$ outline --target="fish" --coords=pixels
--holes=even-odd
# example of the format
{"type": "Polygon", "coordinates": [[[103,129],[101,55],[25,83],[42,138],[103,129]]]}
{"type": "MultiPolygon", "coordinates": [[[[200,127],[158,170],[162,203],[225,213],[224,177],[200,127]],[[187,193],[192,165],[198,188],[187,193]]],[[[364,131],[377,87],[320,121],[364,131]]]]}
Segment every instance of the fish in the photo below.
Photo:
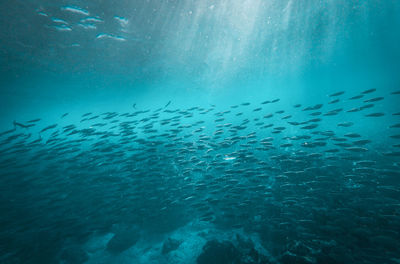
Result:
{"type": "Polygon", "coordinates": [[[115,35],[104,33],[99,33],[98,35],[97,33],[96,39],[107,39],[114,40],[122,42],[128,41],[127,40],[126,38],[121,36],[115,35]]]}
{"type": "Polygon", "coordinates": [[[55,23],[61,24],[68,25],[68,21],[67,23],[65,20],[53,17],[50,19],[55,23]]]}
{"type": "Polygon", "coordinates": [[[339,102],[341,100],[338,99],[336,99],[331,101],[327,104],[334,104],[339,102]]]}
{"type": "Polygon", "coordinates": [[[367,109],[374,107],[374,104],[367,104],[365,105],[364,105],[359,108],[360,110],[367,109]]]}
{"type": "Polygon", "coordinates": [[[384,99],[384,97],[374,97],[376,98],[367,99],[369,100],[364,100],[364,102],[375,102],[380,101],[384,99]]]}
{"type": "Polygon", "coordinates": [[[362,94],[360,95],[354,96],[348,99],[351,100],[356,100],[361,98],[365,96],[362,94]]]}
{"type": "Polygon", "coordinates": [[[353,108],[351,109],[346,111],[346,112],[350,112],[351,113],[360,111],[363,109],[357,108],[353,108]]]}
{"type": "Polygon", "coordinates": [[[17,131],[16,130],[15,126],[13,129],[7,130],[0,133],[0,137],[1,136],[17,131]]]}
{"type": "Polygon", "coordinates": [[[57,124],[52,124],[54,125],[50,125],[44,128],[40,131],[41,133],[54,128],[57,127],[57,124]]]}
{"type": "MultiPolygon", "coordinates": [[[[85,29],[90,30],[96,30],[97,28],[97,26],[93,24],[80,23],[77,25],[85,29]]],[[[73,44],[73,46],[81,46],[78,44],[73,44]]]]}
{"type": "Polygon", "coordinates": [[[368,149],[360,147],[347,147],[344,149],[352,152],[367,152],[368,150],[368,149]]]}
{"type": "Polygon", "coordinates": [[[66,117],[69,113],[65,113],[60,117],[62,118],[66,117]]]}
{"type": "Polygon", "coordinates": [[[165,108],[169,106],[171,102],[170,100],[164,107],[165,108]]]}
{"type": "Polygon", "coordinates": [[[313,124],[309,125],[301,127],[301,129],[313,129],[319,126],[317,125],[319,124],[313,124]]]}
{"type": "Polygon", "coordinates": [[[336,97],[344,94],[346,92],[342,91],[340,91],[329,95],[329,97],[336,97]]]}
{"type": "Polygon", "coordinates": [[[396,157],[400,157],[400,153],[399,151],[395,152],[392,151],[390,152],[381,153],[385,156],[396,157]]]}
{"type": "Polygon", "coordinates": [[[363,139],[365,140],[358,140],[353,142],[354,145],[361,146],[371,143],[371,140],[363,139]]]}
{"type": "Polygon", "coordinates": [[[365,90],[361,93],[363,94],[367,94],[375,92],[377,89],[373,88],[371,89],[365,90]]]}
{"type": "Polygon", "coordinates": [[[128,25],[129,21],[127,18],[120,16],[114,16],[114,19],[118,21],[122,27],[126,27],[128,25]]]}
{"type": "Polygon", "coordinates": [[[55,30],[63,32],[72,31],[72,27],[69,26],[64,24],[60,24],[62,25],[55,25],[51,27],[55,29],[55,30]]]}
{"type": "Polygon", "coordinates": [[[352,122],[344,122],[337,124],[337,126],[342,127],[350,127],[354,125],[354,123],[352,122]]]}
{"type": "Polygon", "coordinates": [[[384,113],[378,112],[376,113],[371,113],[364,116],[368,117],[381,117],[385,115],[384,113]]]}
{"type": "Polygon", "coordinates": [[[87,16],[89,15],[89,12],[86,10],[76,6],[65,6],[61,8],[61,10],[77,14],[87,16]]]}
{"type": "Polygon", "coordinates": [[[320,118],[313,118],[315,119],[311,119],[307,121],[307,123],[314,122],[320,122],[323,120],[320,118]]]}
{"type": "MultiPolygon", "coordinates": [[[[296,107],[282,99],[279,109],[274,105],[261,106],[258,100],[247,102],[258,105],[250,108],[235,104],[192,106],[173,109],[168,105],[141,110],[107,112],[97,109],[87,113],[70,114],[70,118],[38,128],[23,130],[17,125],[12,129],[0,133],[0,163],[2,194],[8,200],[2,204],[7,213],[2,215],[3,241],[13,241],[12,246],[24,250],[2,255],[0,262],[17,263],[22,259],[41,259],[44,251],[49,262],[70,262],[69,255],[79,255],[93,244],[103,244],[106,252],[101,249],[90,249],[90,257],[117,254],[130,249],[155,255],[151,258],[158,259],[159,246],[152,247],[148,235],[182,240],[182,245],[193,239],[205,244],[214,237],[219,244],[213,252],[228,251],[239,258],[237,262],[247,259],[257,259],[258,263],[325,262],[371,262],[386,263],[387,257],[396,256],[398,232],[394,227],[400,219],[396,212],[400,197],[397,183],[400,176],[398,121],[392,118],[363,119],[367,103],[339,100],[335,109],[322,110],[331,99],[303,103],[296,107]],[[25,245],[31,235],[43,237],[31,249],[25,245]],[[272,246],[265,258],[261,257],[262,247],[272,246]],[[367,237],[371,244],[354,243],[367,237]],[[349,255],[345,248],[352,248],[357,256],[349,255]],[[355,114],[346,109],[356,109],[355,114]]],[[[393,113],[390,104],[377,105],[381,113],[393,113]]],[[[205,255],[208,246],[203,249],[199,248],[199,255],[205,255]]],[[[181,255],[182,246],[177,246],[176,254],[181,255]]],[[[169,254],[170,263],[175,261],[174,254],[169,254]]],[[[161,247],[169,242],[159,240],[161,247]]],[[[37,121],[21,123],[37,125],[37,121]]]]}
{"type": "Polygon", "coordinates": [[[31,124],[25,125],[21,123],[19,123],[14,120],[13,123],[15,129],[17,126],[23,128],[27,129],[27,128],[35,126],[35,124],[31,124]]]}
{"type": "Polygon", "coordinates": [[[344,109],[340,108],[339,109],[335,109],[328,112],[322,115],[325,116],[331,116],[336,115],[344,109]]]}
{"type": "Polygon", "coordinates": [[[28,123],[35,123],[41,121],[41,119],[39,118],[35,119],[33,119],[26,122],[28,123]]]}
{"type": "Polygon", "coordinates": [[[357,161],[356,164],[362,166],[371,166],[376,164],[376,161],[370,160],[360,160],[362,161],[357,161]]]}
{"type": "Polygon", "coordinates": [[[344,135],[345,137],[356,138],[361,137],[361,135],[357,133],[348,133],[344,135]]]}

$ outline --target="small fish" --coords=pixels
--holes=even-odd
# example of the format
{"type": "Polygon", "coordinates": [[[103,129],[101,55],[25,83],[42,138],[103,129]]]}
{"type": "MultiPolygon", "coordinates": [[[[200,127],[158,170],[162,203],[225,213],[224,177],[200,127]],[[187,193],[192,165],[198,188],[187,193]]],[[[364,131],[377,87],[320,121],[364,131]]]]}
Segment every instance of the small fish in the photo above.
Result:
{"type": "Polygon", "coordinates": [[[334,104],[339,102],[341,100],[338,99],[336,99],[331,101],[327,104],[334,104]]]}
{"type": "Polygon", "coordinates": [[[134,109],[136,109],[136,103],[134,103],[133,106],[134,109]]]}
{"type": "Polygon", "coordinates": [[[40,121],[42,119],[38,118],[36,119],[35,119],[27,121],[27,123],[35,123],[40,121]]]}
{"type": "Polygon", "coordinates": [[[355,124],[352,122],[342,122],[344,123],[340,123],[336,126],[345,127],[349,127],[355,124]]]}
{"type": "Polygon", "coordinates": [[[374,107],[374,104],[366,104],[368,105],[364,105],[360,107],[360,110],[366,109],[374,107]]]}
{"type": "Polygon", "coordinates": [[[55,125],[51,125],[44,128],[40,131],[41,133],[46,131],[50,129],[52,129],[58,126],[56,125],[58,124],[53,124],[55,125]]]}
{"type": "Polygon", "coordinates": [[[354,112],[357,112],[361,110],[362,109],[356,108],[352,108],[352,109],[345,111],[348,112],[352,112],[350,113],[354,112]]]}
{"type": "Polygon", "coordinates": [[[400,123],[396,123],[398,124],[391,125],[390,128],[400,128],[400,123]]]}
{"type": "Polygon", "coordinates": [[[323,105],[324,104],[317,104],[311,107],[307,107],[302,110],[304,111],[317,110],[321,108],[323,105]]]}
{"type": "Polygon", "coordinates": [[[339,149],[327,149],[329,150],[325,150],[325,152],[330,153],[336,153],[340,151],[339,149]]]}
{"type": "Polygon", "coordinates": [[[11,130],[4,131],[0,133],[0,136],[8,134],[13,132],[16,131],[15,126],[14,129],[9,129],[11,130]]]}
{"type": "Polygon", "coordinates": [[[399,157],[400,157],[400,152],[396,152],[390,151],[392,152],[389,152],[381,153],[386,156],[399,157]]]}
{"type": "Polygon", "coordinates": [[[367,117],[380,117],[386,115],[383,113],[379,112],[377,113],[373,113],[365,115],[367,117]]]}
{"type": "Polygon", "coordinates": [[[311,119],[307,121],[307,123],[309,122],[313,122],[311,123],[315,122],[319,122],[323,120],[320,118],[313,118],[315,119],[311,119]]]}
{"type": "Polygon", "coordinates": [[[334,97],[342,95],[346,92],[343,91],[339,91],[341,92],[337,92],[329,95],[329,97],[334,97]]]}
{"type": "Polygon", "coordinates": [[[76,6],[65,6],[61,8],[61,10],[66,11],[77,14],[87,16],[89,15],[89,12],[86,10],[76,6]]]}
{"type": "Polygon", "coordinates": [[[297,104],[292,107],[297,108],[301,107],[301,104],[297,104]]]}
{"type": "Polygon", "coordinates": [[[266,125],[265,125],[261,128],[268,128],[273,126],[273,124],[268,124],[266,125]]]}
{"type": "Polygon", "coordinates": [[[357,146],[362,145],[360,146],[365,145],[371,143],[371,140],[363,139],[365,140],[361,140],[355,141],[352,143],[355,145],[359,145],[357,146]]]}
{"type": "Polygon", "coordinates": [[[368,150],[368,149],[360,147],[348,147],[344,149],[352,152],[367,152],[368,150]]]}
{"type": "Polygon", "coordinates": [[[333,116],[338,114],[338,113],[342,111],[342,109],[334,109],[336,110],[332,110],[322,115],[327,116],[333,116]]]}
{"type": "Polygon", "coordinates": [[[356,133],[348,133],[344,135],[345,137],[356,138],[360,137],[362,136],[356,133]]]}
{"type": "Polygon", "coordinates": [[[317,127],[319,125],[317,124],[312,124],[310,125],[306,125],[308,126],[301,127],[301,129],[313,129],[317,127]]]}
{"type": "Polygon", "coordinates": [[[14,129],[17,125],[18,126],[22,128],[25,128],[26,129],[30,127],[35,126],[35,124],[24,125],[24,124],[16,122],[17,121],[13,121],[14,129]]]}
{"type": "Polygon", "coordinates": [[[368,160],[362,160],[355,163],[358,165],[365,166],[369,166],[377,164],[376,163],[376,161],[368,160]]]}
{"type": "Polygon", "coordinates": [[[375,102],[380,101],[384,99],[384,97],[377,97],[363,101],[366,102],[375,102]]]}
{"type": "Polygon", "coordinates": [[[400,90],[398,90],[391,93],[393,95],[399,95],[400,94],[400,90]]]}
{"type": "Polygon", "coordinates": [[[362,94],[368,94],[376,91],[376,89],[374,88],[370,89],[369,89],[362,92],[362,94]]]}
{"type": "Polygon", "coordinates": [[[66,117],[69,113],[65,113],[60,117],[62,118],[66,117]]]}
{"type": "Polygon", "coordinates": [[[356,95],[358,96],[354,96],[350,98],[348,99],[350,100],[354,100],[359,99],[365,96],[363,95],[356,95]]]}

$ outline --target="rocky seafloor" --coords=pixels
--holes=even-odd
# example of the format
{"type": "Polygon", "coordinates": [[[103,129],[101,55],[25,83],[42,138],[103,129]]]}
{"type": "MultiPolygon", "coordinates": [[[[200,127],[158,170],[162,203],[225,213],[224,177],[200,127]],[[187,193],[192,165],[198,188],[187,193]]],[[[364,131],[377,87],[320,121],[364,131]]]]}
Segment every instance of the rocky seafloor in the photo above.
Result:
{"type": "MultiPolygon", "coordinates": [[[[60,255],[60,263],[68,264],[77,263],[94,264],[109,263],[132,264],[130,263],[143,264],[148,263],[161,264],[165,263],[186,264],[196,263],[199,264],[219,264],[230,263],[234,264],[277,263],[285,259],[278,260],[274,259],[264,247],[262,246],[258,235],[245,233],[242,229],[232,230],[220,230],[203,222],[188,222],[188,224],[168,234],[164,234],[159,236],[146,234],[134,227],[124,226],[115,227],[112,233],[96,234],[84,244],[79,246],[75,245],[67,246],[63,249],[60,255]]],[[[288,263],[294,260],[295,256],[288,256],[285,258],[290,258],[288,263]]]]}

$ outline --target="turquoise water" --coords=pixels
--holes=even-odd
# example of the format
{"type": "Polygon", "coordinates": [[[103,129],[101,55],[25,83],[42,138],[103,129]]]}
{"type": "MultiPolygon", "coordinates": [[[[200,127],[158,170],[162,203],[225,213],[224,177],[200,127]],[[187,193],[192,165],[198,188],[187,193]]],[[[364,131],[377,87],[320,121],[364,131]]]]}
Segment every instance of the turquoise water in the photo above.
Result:
{"type": "Polygon", "coordinates": [[[400,228],[400,116],[400,3],[396,1],[293,0],[197,1],[18,1],[0,2],[0,104],[0,263],[346,263],[400,263],[400,228]]]}

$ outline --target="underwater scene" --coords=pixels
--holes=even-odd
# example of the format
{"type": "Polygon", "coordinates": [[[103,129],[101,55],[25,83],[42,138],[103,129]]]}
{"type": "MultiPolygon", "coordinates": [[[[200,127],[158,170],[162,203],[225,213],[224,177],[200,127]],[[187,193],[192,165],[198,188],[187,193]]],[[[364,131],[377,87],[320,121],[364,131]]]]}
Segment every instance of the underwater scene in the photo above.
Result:
{"type": "Polygon", "coordinates": [[[341,264],[400,264],[400,0],[54,0],[2,0],[0,7],[0,264],[32,263],[81,264],[341,264]]]}

